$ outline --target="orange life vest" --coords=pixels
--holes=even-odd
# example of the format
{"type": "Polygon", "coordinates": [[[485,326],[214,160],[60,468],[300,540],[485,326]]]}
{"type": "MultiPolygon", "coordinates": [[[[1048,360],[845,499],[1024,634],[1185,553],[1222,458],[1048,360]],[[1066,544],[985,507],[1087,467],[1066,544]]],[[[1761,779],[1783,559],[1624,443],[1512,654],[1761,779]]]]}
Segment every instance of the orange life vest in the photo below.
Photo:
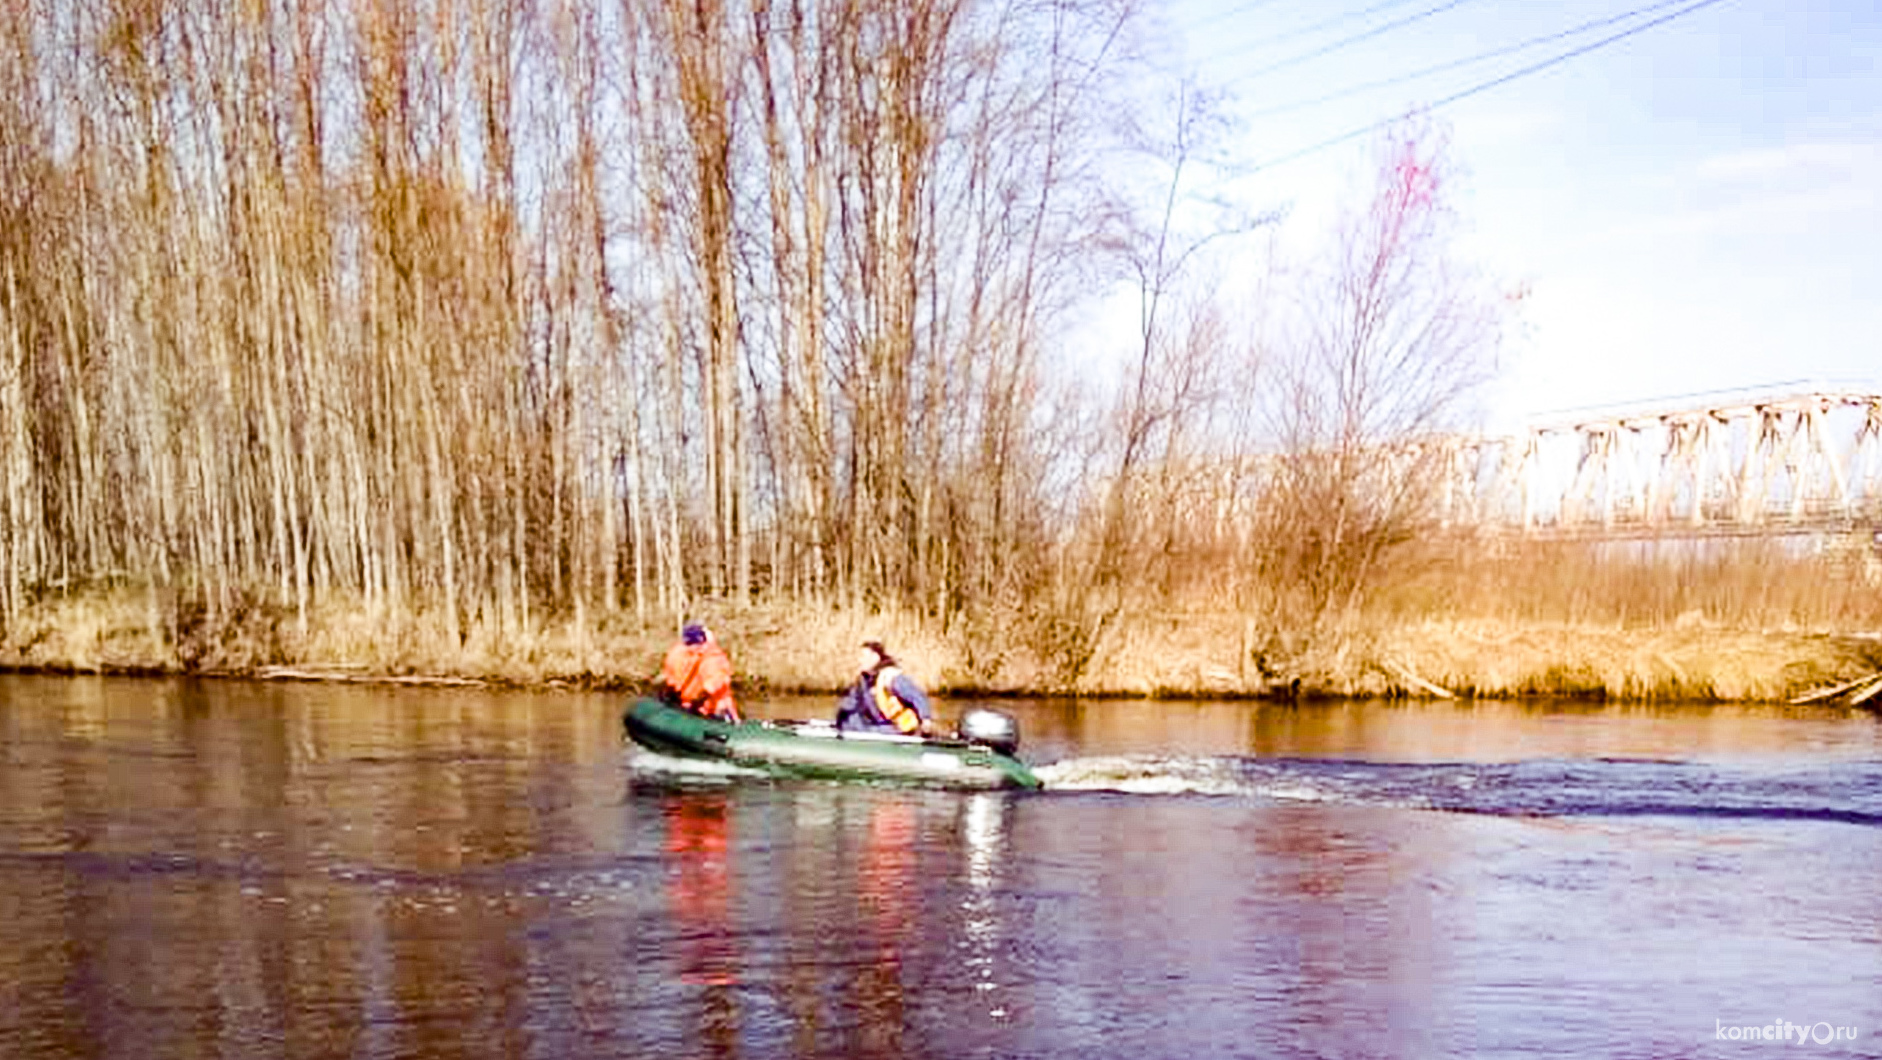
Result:
{"type": "Polygon", "coordinates": [[[731,690],[732,668],[728,657],[717,643],[711,640],[701,645],[676,644],[667,655],[663,666],[662,681],[675,692],[685,708],[707,716],[737,722],[738,714],[731,690]]]}
{"type": "Polygon", "coordinates": [[[894,666],[886,666],[877,672],[872,689],[875,706],[879,714],[903,734],[914,734],[919,730],[921,723],[921,714],[894,694],[891,688],[894,681],[902,672],[894,666]]]}

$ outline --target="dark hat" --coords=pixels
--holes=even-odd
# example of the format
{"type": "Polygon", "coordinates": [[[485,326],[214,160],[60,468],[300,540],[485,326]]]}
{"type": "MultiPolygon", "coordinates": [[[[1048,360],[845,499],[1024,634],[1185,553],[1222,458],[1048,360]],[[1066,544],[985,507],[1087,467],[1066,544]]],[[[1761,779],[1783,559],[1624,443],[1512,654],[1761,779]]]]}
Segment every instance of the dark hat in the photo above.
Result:
{"type": "Polygon", "coordinates": [[[689,623],[682,629],[682,638],[685,643],[691,645],[704,644],[708,639],[707,629],[703,625],[696,623],[689,623]]]}

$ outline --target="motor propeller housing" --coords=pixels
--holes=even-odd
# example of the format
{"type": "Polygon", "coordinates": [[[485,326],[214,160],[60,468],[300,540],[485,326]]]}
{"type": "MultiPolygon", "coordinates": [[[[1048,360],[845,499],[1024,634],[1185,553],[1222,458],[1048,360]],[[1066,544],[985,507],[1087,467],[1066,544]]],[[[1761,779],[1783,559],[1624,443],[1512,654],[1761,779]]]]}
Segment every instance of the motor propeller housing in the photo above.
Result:
{"type": "Polygon", "coordinates": [[[1016,752],[1019,742],[1019,733],[1017,720],[1003,712],[982,708],[966,711],[961,717],[958,727],[960,737],[966,741],[984,746],[1001,754],[1011,756],[1016,752]]]}

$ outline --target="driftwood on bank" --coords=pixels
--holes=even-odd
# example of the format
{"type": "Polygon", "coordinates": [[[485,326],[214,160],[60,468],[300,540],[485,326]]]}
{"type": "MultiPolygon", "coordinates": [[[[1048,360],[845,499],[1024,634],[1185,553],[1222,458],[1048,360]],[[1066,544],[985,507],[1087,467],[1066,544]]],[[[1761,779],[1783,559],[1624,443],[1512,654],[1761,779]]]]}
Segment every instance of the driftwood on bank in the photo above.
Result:
{"type": "Polygon", "coordinates": [[[488,681],[476,678],[422,675],[397,675],[365,673],[342,667],[313,669],[284,667],[268,667],[257,671],[251,676],[266,680],[288,680],[380,684],[468,687],[483,687],[489,685],[488,681]]]}
{"type": "Polygon", "coordinates": [[[1851,680],[1813,690],[1792,698],[1789,702],[1794,705],[1825,701],[1847,694],[1849,706],[1860,705],[1882,693],[1882,673],[1869,673],[1851,680]]]}
{"type": "Polygon", "coordinates": [[[1851,696],[1849,703],[1853,706],[1860,705],[1882,693],[1882,674],[1874,676],[1868,685],[1851,696]]]}
{"type": "Polygon", "coordinates": [[[1388,674],[1401,680],[1418,690],[1441,699],[1455,698],[1455,693],[1420,676],[1407,665],[1397,659],[1388,659],[1381,660],[1382,666],[1388,674]]]}

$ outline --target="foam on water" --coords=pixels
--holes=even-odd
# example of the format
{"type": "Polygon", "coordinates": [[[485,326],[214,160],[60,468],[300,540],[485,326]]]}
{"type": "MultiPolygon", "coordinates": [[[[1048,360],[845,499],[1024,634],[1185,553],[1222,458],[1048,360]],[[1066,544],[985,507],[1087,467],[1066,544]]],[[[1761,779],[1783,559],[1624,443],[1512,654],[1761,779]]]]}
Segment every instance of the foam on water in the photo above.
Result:
{"type": "Polygon", "coordinates": [[[1624,759],[1620,760],[1539,759],[1513,762],[1392,762],[1234,756],[1123,755],[1073,758],[1034,769],[1049,791],[1100,791],[1159,796],[1203,795],[1524,816],[1648,816],[1808,819],[1872,826],[1882,824],[1882,762],[1821,763],[1790,770],[1746,769],[1725,764],[1624,759]]]}
{"type": "Polygon", "coordinates": [[[1035,770],[1047,789],[1079,791],[1113,791],[1136,794],[1183,794],[1234,795],[1250,793],[1233,758],[1173,758],[1158,756],[1106,756],[1071,759],[1040,767],[1035,770]]]}
{"type": "Polygon", "coordinates": [[[1381,789],[1379,779],[1363,768],[1328,770],[1310,762],[1260,759],[1235,756],[1191,756],[1125,755],[1069,759],[1034,769],[1049,791],[1105,791],[1149,795],[1194,795],[1251,797],[1293,802],[1345,802],[1399,805],[1423,805],[1421,800],[1404,798],[1400,793],[1381,789]]]}

